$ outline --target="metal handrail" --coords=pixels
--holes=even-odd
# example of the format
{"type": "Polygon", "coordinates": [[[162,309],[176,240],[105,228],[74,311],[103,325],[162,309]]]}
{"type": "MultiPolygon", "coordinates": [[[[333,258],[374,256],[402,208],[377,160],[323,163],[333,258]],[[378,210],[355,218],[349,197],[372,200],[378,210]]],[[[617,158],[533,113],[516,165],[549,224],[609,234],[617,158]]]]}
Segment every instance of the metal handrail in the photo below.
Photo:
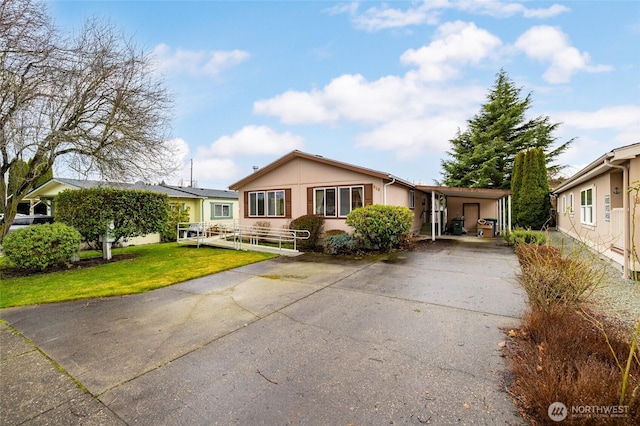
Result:
{"type": "Polygon", "coordinates": [[[262,242],[277,243],[280,250],[282,250],[282,244],[293,244],[293,250],[297,250],[297,240],[305,240],[311,237],[309,230],[298,230],[257,226],[251,225],[241,225],[235,222],[182,222],[177,224],[177,239],[178,243],[185,240],[191,241],[195,241],[198,247],[207,239],[217,238],[226,241],[232,241],[235,249],[242,249],[243,244],[258,246],[262,242]]]}

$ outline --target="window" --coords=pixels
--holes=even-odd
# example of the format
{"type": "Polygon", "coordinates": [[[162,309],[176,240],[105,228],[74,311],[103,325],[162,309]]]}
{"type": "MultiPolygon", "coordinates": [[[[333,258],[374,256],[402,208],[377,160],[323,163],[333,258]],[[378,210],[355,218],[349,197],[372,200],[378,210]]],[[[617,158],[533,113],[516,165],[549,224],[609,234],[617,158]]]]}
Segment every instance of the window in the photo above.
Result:
{"type": "Polygon", "coordinates": [[[413,190],[409,190],[409,207],[410,209],[414,209],[415,207],[415,191],[413,190]]]}
{"type": "Polygon", "coordinates": [[[248,195],[248,216],[253,217],[261,217],[265,216],[278,217],[285,217],[285,190],[275,190],[273,191],[264,191],[250,192],[248,195]]]}
{"type": "Polygon", "coordinates": [[[580,193],[580,217],[581,223],[589,225],[593,225],[595,223],[594,206],[594,188],[592,187],[582,190],[580,193]]]}
{"type": "Polygon", "coordinates": [[[573,215],[574,211],[574,194],[572,193],[570,193],[568,199],[568,203],[567,210],[570,215],[573,215]]]}
{"type": "Polygon", "coordinates": [[[315,214],[324,216],[329,217],[336,217],[336,188],[317,188],[314,192],[315,200],[314,204],[315,208],[315,214]]]}
{"type": "Polygon", "coordinates": [[[354,186],[352,187],[315,188],[313,192],[313,209],[314,214],[321,215],[327,217],[346,217],[353,209],[364,206],[364,186],[354,186]]]}
{"type": "Polygon", "coordinates": [[[364,186],[358,186],[356,187],[341,187],[339,195],[339,217],[345,217],[354,209],[364,206],[364,186]]]}
{"type": "Polygon", "coordinates": [[[566,207],[567,209],[566,202],[566,197],[564,194],[561,198],[560,207],[560,212],[562,212],[562,214],[566,216],[567,212],[566,207]]]}
{"type": "Polygon", "coordinates": [[[232,218],[232,205],[227,203],[211,203],[211,219],[228,218],[232,218]]]}

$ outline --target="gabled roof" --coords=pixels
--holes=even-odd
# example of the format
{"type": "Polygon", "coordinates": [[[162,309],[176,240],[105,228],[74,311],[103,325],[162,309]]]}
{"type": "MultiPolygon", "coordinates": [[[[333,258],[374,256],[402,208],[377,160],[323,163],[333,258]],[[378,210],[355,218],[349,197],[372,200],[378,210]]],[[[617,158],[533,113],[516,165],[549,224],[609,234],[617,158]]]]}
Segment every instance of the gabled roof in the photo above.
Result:
{"type": "MultiPolygon", "coordinates": [[[[33,190],[25,196],[26,199],[30,198],[41,193],[43,189],[55,183],[61,184],[73,188],[78,189],[100,187],[114,188],[132,190],[146,190],[166,194],[172,198],[191,198],[195,199],[208,198],[211,196],[205,195],[199,195],[182,190],[169,186],[145,184],[144,182],[137,182],[133,184],[129,183],[88,180],[83,180],[63,178],[54,178],[37,188],[33,190]]],[[[229,193],[230,191],[219,190],[223,193],[229,193]]],[[[204,191],[220,191],[218,190],[203,190],[204,191]]]]}
{"type": "Polygon", "coordinates": [[[300,158],[336,167],[389,181],[393,181],[411,188],[416,186],[409,182],[387,173],[339,161],[326,158],[322,156],[305,153],[298,150],[295,150],[261,168],[237,182],[229,186],[230,189],[235,190],[272,171],[292,160],[296,158],[300,158]]]}
{"type": "Polygon", "coordinates": [[[607,171],[613,169],[607,164],[619,165],[630,159],[640,156],[640,142],[616,148],[602,155],[590,164],[573,175],[561,183],[558,187],[552,191],[556,194],[565,191],[607,171]]]}
{"type": "Polygon", "coordinates": [[[235,191],[212,189],[190,187],[186,187],[167,185],[161,185],[165,187],[183,192],[200,197],[207,198],[217,198],[234,199],[238,199],[238,193],[235,191]]]}

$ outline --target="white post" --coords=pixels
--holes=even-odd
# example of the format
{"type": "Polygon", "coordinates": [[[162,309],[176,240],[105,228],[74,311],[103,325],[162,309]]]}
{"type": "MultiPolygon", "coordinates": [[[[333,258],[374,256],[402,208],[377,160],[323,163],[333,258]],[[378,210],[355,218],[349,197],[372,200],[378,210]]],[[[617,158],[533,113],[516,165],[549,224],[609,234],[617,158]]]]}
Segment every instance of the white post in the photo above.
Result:
{"type": "Polygon", "coordinates": [[[432,224],[431,229],[431,238],[432,242],[435,242],[436,230],[436,220],[435,199],[435,191],[432,191],[431,196],[431,219],[432,224]]]}
{"type": "Polygon", "coordinates": [[[512,211],[511,207],[512,203],[511,204],[512,198],[512,197],[510,194],[508,197],[508,202],[507,209],[508,207],[507,216],[508,221],[507,224],[507,229],[509,233],[512,231],[512,227],[511,229],[512,223],[512,211]]]}

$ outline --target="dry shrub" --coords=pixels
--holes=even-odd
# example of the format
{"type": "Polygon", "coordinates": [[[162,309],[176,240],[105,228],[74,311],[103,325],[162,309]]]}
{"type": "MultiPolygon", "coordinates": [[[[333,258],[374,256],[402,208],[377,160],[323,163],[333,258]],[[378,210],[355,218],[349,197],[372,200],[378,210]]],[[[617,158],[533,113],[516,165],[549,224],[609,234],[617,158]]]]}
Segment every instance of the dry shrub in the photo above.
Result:
{"type": "Polygon", "coordinates": [[[565,404],[569,410],[568,424],[603,424],[640,425],[640,363],[635,362],[629,380],[629,389],[624,404],[628,406],[628,416],[617,418],[574,418],[571,422],[571,407],[586,406],[618,406],[623,374],[616,358],[622,363],[626,361],[630,348],[628,341],[619,327],[603,318],[598,319],[608,332],[608,340],[599,328],[581,312],[564,308],[546,310],[534,310],[524,318],[523,327],[515,333],[510,333],[512,341],[507,347],[507,357],[515,378],[510,390],[515,397],[522,412],[533,424],[552,424],[547,411],[550,404],[557,401],[565,404]]]}
{"type": "Polygon", "coordinates": [[[567,256],[555,247],[547,245],[519,244],[515,250],[521,265],[522,273],[519,278],[519,282],[526,292],[529,298],[529,302],[533,308],[541,310],[549,310],[559,305],[576,306],[583,302],[602,282],[605,274],[605,266],[600,262],[582,260],[576,255],[567,256]]]}

